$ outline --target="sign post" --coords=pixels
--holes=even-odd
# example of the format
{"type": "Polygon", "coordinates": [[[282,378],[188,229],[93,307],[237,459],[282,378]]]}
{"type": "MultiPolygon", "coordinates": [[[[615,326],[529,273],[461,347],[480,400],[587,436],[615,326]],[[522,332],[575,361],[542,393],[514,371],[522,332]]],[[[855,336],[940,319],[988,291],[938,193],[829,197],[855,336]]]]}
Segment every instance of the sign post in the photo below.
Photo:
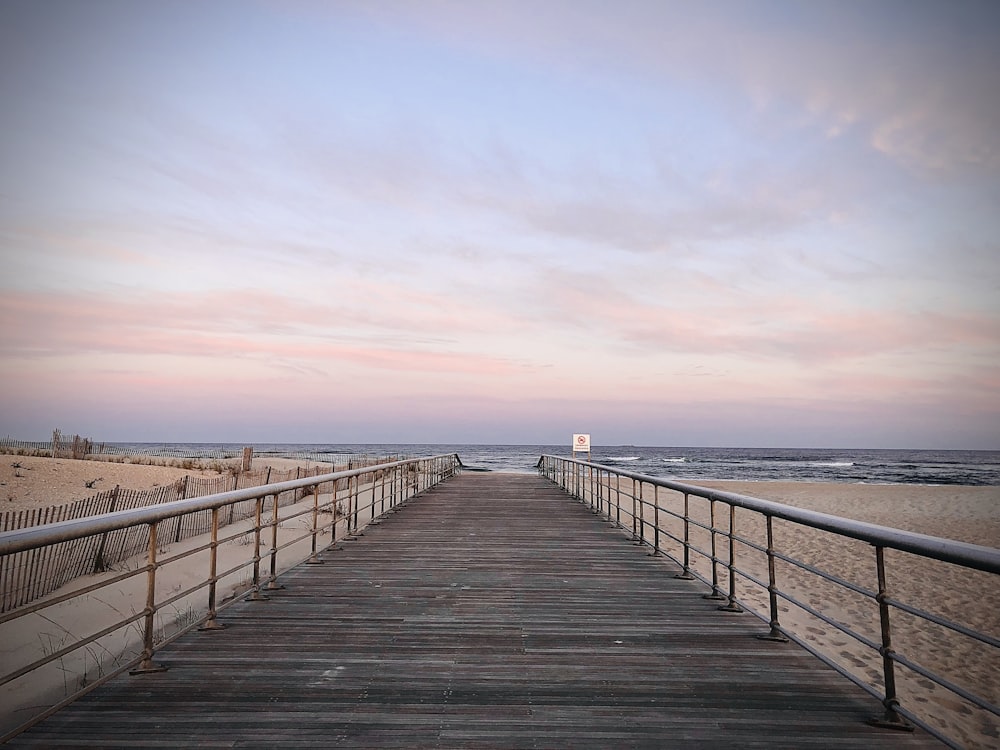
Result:
{"type": "MultiPolygon", "coordinates": [[[[588,464],[591,460],[591,438],[590,434],[573,434],[573,457],[575,458],[578,453],[586,453],[588,464]]],[[[579,465],[575,465],[574,470],[577,486],[581,499],[585,499],[586,495],[586,489],[582,469],[579,465]]],[[[588,467],[587,475],[591,485],[591,491],[593,490],[592,477],[592,469],[588,467]]]]}

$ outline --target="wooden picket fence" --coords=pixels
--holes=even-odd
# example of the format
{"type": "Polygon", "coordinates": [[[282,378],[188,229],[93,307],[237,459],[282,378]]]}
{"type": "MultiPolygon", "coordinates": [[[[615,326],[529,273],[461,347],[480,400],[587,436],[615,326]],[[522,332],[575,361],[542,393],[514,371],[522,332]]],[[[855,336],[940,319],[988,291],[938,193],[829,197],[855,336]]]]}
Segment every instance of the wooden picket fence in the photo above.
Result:
{"type": "MultiPolygon", "coordinates": [[[[112,570],[117,565],[145,551],[149,542],[148,526],[139,526],[62,543],[36,550],[0,557],[0,613],[22,606],[53,591],[78,577],[112,570]]],[[[146,490],[132,490],[116,487],[85,499],[61,505],[0,513],[0,532],[174,501],[324,474],[347,467],[324,467],[300,468],[283,471],[267,468],[205,478],[189,475],[173,484],[146,490]]],[[[188,514],[163,523],[158,530],[159,539],[165,544],[207,533],[211,530],[211,512],[206,510],[188,514]]],[[[220,525],[224,526],[255,515],[256,501],[248,500],[230,506],[220,516],[220,525]]],[[[279,507],[296,502],[302,496],[301,492],[282,492],[276,500],[279,507]]],[[[334,492],[331,482],[329,487],[319,487],[322,493],[334,492]]]]}

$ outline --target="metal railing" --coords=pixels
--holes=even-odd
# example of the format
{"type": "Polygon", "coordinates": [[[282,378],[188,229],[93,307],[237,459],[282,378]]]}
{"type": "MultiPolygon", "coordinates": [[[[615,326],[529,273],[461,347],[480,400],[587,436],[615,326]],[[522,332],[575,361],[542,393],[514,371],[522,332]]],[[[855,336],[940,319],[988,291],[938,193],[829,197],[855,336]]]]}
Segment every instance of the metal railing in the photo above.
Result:
{"type": "Polygon", "coordinates": [[[894,729],[911,729],[916,724],[951,747],[963,747],[942,723],[911,705],[902,705],[899,687],[901,672],[908,687],[927,682],[961,700],[966,714],[976,710],[994,733],[997,729],[1000,658],[1000,619],[994,614],[976,627],[930,611],[927,592],[918,592],[919,603],[904,601],[888,583],[888,553],[898,556],[891,571],[899,581],[917,576],[915,560],[939,562],[958,570],[964,585],[977,586],[971,579],[982,575],[980,597],[1000,593],[1000,550],[852,520],[733,493],[655,477],[573,459],[542,455],[537,470],[610,522],[630,533],[634,542],[651,548],[651,554],[664,556],[682,567],[678,577],[700,580],[711,588],[705,599],[717,599],[723,612],[748,612],[767,624],[766,640],[796,642],[883,703],[884,714],[871,722],[894,729]],[[958,675],[942,675],[921,663],[926,655],[920,648],[908,653],[894,638],[901,622],[909,633],[934,629],[943,634],[945,651],[962,641],[987,677],[973,685],[964,673],[972,665],[964,663],[958,675]],[[821,533],[829,554],[870,555],[871,574],[859,580],[856,573],[833,573],[796,556],[790,545],[777,544],[776,524],[790,524],[786,536],[821,533]],[[828,627],[862,645],[871,659],[864,665],[837,657],[837,652],[814,644],[816,628],[789,626],[781,622],[782,616],[828,627]],[[829,586],[851,599],[854,615],[825,607],[821,592],[829,586]]]}
{"type": "MultiPolygon", "coordinates": [[[[10,651],[0,674],[0,704],[5,706],[0,742],[6,741],[98,686],[129,669],[133,675],[165,670],[153,659],[159,649],[195,627],[208,632],[225,628],[218,615],[237,600],[266,600],[268,591],[282,588],[277,574],[298,563],[323,564],[322,552],[335,548],[337,541],[356,537],[367,524],[396,509],[402,503],[455,474],[461,465],[457,455],[448,454],[393,462],[41,526],[0,533],[0,557],[16,558],[50,546],[146,526],[148,533],[147,553],[132,565],[80,581],[37,602],[0,615],[0,633],[10,651]],[[157,532],[165,522],[193,513],[211,514],[210,534],[179,544],[163,540],[157,532]],[[81,609],[94,609],[97,603],[113,614],[82,635],[72,631],[81,609]],[[224,527],[226,536],[220,536],[220,515],[245,502],[254,505],[248,521],[224,527]],[[28,641],[43,629],[56,632],[36,659],[39,644],[28,641]],[[221,582],[234,586],[231,595],[219,603],[221,582]],[[122,612],[130,600],[142,600],[142,609],[122,612]],[[291,504],[278,499],[293,492],[291,504]],[[108,604],[117,595],[124,604],[108,604]],[[73,673],[72,685],[66,681],[66,673],[73,673]],[[54,674],[61,684],[52,685],[54,674]],[[20,641],[26,648],[13,648],[20,641]]],[[[3,569],[14,576],[18,565],[6,564],[3,569]]]]}

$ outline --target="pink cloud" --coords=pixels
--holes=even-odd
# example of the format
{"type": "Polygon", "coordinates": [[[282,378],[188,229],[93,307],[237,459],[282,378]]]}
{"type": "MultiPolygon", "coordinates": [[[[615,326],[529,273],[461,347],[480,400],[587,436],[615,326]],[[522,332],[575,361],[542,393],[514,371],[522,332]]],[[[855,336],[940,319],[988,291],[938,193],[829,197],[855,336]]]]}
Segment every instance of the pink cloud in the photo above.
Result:
{"type": "MultiPolygon", "coordinates": [[[[7,356],[31,357],[104,354],[111,355],[162,355],[212,358],[256,358],[331,367],[340,361],[387,370],[500,375],[523,370],[524,363],[463,348],[444,336],[427,341],[425,336],[408,337],[407,329],[417,327],[413,320],[401,321],[402,331],[387,327],[395,322],[382,313],[381,329],[356,331],[354,326],[368,324],[366,312],[351,316],[335,308],[258,293],[161,294],[149,299],[108,298],[89,294],[59,295],[14,292],[0,298],[0,314],[8,323],[1,341],[7,356]]],[[[463,328],[463,320],[457,319],[452,328],[463,328]]],[[[429,316],[448,315],[447,309],[429,316]]]]}
{"type": "Polygon", "coordinates": [[[560,270],[542,278],[547,292],[544,300],[550,319],[567,326],[595,328],[611,340],[628,342],[631,346],[671,352],[771,359],[802,363],[833,362],[847,358],[867,358],[896,353],[936,356],[935,352],[972,350],[1000,355],[1000,340],[994,316],[970,311],[945,312],[847,308],[830,299],[809,299],[788,295],[726,294],[723,287],[701,296],[678,285],[675,297],[665,291],[662,302],[644,299],[611,281],[560,270]]]}

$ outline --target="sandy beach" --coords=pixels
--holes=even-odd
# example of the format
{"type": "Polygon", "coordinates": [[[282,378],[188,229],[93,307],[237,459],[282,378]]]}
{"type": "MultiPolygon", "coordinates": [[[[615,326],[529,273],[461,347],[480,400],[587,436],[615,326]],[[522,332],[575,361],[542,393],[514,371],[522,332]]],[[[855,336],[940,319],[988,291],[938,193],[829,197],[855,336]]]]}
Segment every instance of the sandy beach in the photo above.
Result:
{"type": "MultiPolygon", "coordinates": [[[[881,485],[787,482],[701,482],[717,488],[864,521],[994,547],[1000,546],[1000,487],[881,485]]],[[[79,499],[117,484],[137,490],[175,481],[186,474],[210,475],[217,470],[3,456],[0,477],[4,493],[15,497],[3,500],[4,506],[18,507],[79,499]],[[100,477],[94,490],[85,484],[100,477]]],[[[994,606],[1000,599],[1000,583],[995,576],[952,570],[949,566],[901,554],[888,556],[890,583],[893,597],[998,637],[1000,621],[994,606]]],[[[898,615],[893,626],[894,645],[902,653],[918,654],[924,667],[973,686],[995,703],[1000,701],[1000,659],[995,655],[982,656],[989,648],[956,638],[936,627],[898,615]]],[[[867,589],[874,588],[874,557],[871,547],[784,523],[775,523],[775,538],[780,551],[867,589]]],[[[899,691],[905,706],[918,706],[936,724],[945,728],[970,748],[996,747],[1000,737],[996,722],[920,678],[903,675],[899,691]]],[[[784,587],[825,614],[876,641],[880,637],[875,603],[842,587],[823,584],[792,569],[780,570],[784,587]]],[[[825,623],[783,603],[780,622],[822,652],[876,685],[881,682],[881,659],[867,647],[825,623]]],[[[60,605],[59,634],[86,632],[108,613],[140,611],[143,594],[123,586],[116,599],[105,591],[90,599],[89,612],[80,611],[80,604],[60,605]]],[[[51,627],[22,627],[4,635],[3,641],[14,649],[42,652],[55,647],[51,627]],[[50,632],[48,643],[41,636],[50,632]]],[[[174,567],[173,578],[162,582],[167,592],[191,584],[197,574],[185,568],[205,565],[196,555],[174,567]]],[[[740,583],[739,595],[752,606],[766,613],[767,593],[740,583]]],[[[737,514],[739,533],[762,540],[762,526],[737,514]]],[[[766,560],[747,554],[744,564],[757,575],[766,576],[766,560]]],[[[301,532],[310,515],[289,523],[282,533],[301,532]]],[[[246,557],[247,548],[236,542],[227,544],[227,554],[246,557]]],[[[676,509],[678,496],[660,495],[660,507],[676,509]]],[[[692,507],[696,517],[707,518],[706,504],[692,507]]],[[[694,567],[704,575],[710,575],[711,567],[699,561],[694,567]]],[[[273,459],[274,468],[287,468],[296,462],[273,459]]],[[[94,673],[95,664],[84,653],[82,666],[94,673]]],[[[706,548],[709,542],[706,534],[691,540],[706,548]]],[[[177,611],[186,618],[194,616],[186,604],[177,611]]],[[[678,524],[664,521],[675,533],[680,531],[678,524]]]]}
{"type": "Polygon", "coordinates": [[[1000,486],[985,486],[815,483],[809,482],[775,482],[701,481],[701,485],[880,525],[992,547],[1000,547],[1000,486]]]}
{"type": "MultiPolygon", "coordinates": [[[[66,503],[87,498],[116,486],[136,490],[145,490],[174,483],[186,476],[199,477],[216,477],[237,468],[240,463],[239,458],[226,461],[153,458],[139,457],[132,462],[93,459],[81,460],[0,454],[0,512],[66,503]]],[[[253,459],[252,469],[271,467],[278,470],[285,470],[299,466],[309,468],[325,464],[288,459],[270,457],[253,459]]]]}

